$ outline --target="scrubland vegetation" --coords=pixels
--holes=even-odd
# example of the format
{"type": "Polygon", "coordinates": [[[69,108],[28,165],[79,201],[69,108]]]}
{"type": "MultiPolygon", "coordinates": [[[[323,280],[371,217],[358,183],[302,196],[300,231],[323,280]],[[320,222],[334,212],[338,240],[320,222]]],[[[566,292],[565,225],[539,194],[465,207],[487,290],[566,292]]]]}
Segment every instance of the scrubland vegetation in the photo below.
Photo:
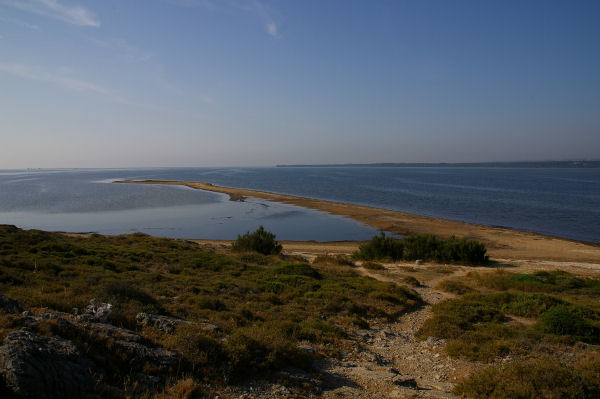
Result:
{"type": "MultiPolygon", "coordinates": [[[[359,276],[350,257],[342,255],[320,255],[310,264],[302,259],[277,255],[282,250],[272,234],[262,229],[239,237],[231,254],[216,253],[186,241],[156,238],[142,234],[115,236],[70,236],[33,230],[24,231],[11,226],[0,226],[0,294],[20,300],[28,310],[74,313],[94,300],[114,305],[107,323],[138,332],[148,347],[172,350],[181,358],[176,369],[159,364],[133,362],[111,336],[77,334],[52,318],[35,325],[35,334],[60,337],[72,341],[86,356],[101,358],[110,373],[103,376],[105,382],[122,387],[128,396],[171,398],[213,397],[220,388],[256,379],[281,380],[280,370],[302,370],[319,379],[311,365],[321,357],[337,357],[355,347],[352,331],[369,328],[371,323],[391,322],[423,305],[415,290],[427,289],[430,270],[444,276],[435,289],[450,293],[453,298],[434,304],[432,317],[423,324],[417,335],[421,340],[430,337],[445,339],[445,350],[450,357],[484,363],[484,367],[459,381],[453,390],[456,395],[475,398],[528,398],[532,397],[595,398],[600,395],[600,281],[578,277],[562,271],[527,273],[512,273],[504,269],[471,271],[459,279],[452,276],[455,266],[404,266],[404,271],[423,274],[400,277],[400,285],[359,276]],[[171,333],[135,322],[139,311],[189,321],[180,324],[171,333]],[[165,382],[141,392],[132,390],[131,380],[140,373],[169,375],[165,382]]],[[[401,240],[380,236],[361,246],[355,258],[363,259],[362,267],[383,274],[385,269],[379,261],[417,258],[447,262],[488,263],[483,245],[464,240],[441,240],[431,236],[408,237],[401,240]]],[[[0,311],[0,339],[23,326],[18,316],[0,311]]],[[[310,393],[310,384],[299,386],[297,392],[310,393]]]]}
{"type": "MultiPolygon", "coordinates": [[[[367,326],[371,319],[394,320],[420,303],[419,296],[410,289],[360,276],[350,267],[348,258],[333,257],[323,266],[323,259],[310,265],[299,259],[249,252],[227,255],[201,249],[193,243],[138,234],[110,237],[97,235],[71,236],[34,230],[24,231],[11,226],[0,226],[0,293],[19,300],[29,309],[48,309],[70,313],[76,308],[84,308],[92,298],[114,305],[108,320],[113,325],[139,331],[151,345],[177,351],[183,359],[179,370],[170,370],[176,380],[192,379],[176,389],[181,389],[197,384],[228,384],[259,376],[266,379],[273,372],[290,366],[311,372],[311,362],[322,356],[335,356],[351,344],[346,331],[357,326],[367,326]],[[135,319],[137,312],[159,314],[199,323],[210,322],[221,329],[207,331],[198,324],[180,324],[171,336],[151,327],[139,328],[135,319]],[[299,344],[309,344],[314,350],[308,351],[299,344]]],[[[74,341],[87,353],[96,353],[111,359],[112,380],[123,379],[136,371],[107,340],[94,342],[74,341]]],[[[0,314],[1,338],[19,327],[17,319],[10,314],[0,314]]],[[[47,335],[58,334],[60,329],[48,322],[41,333],[47,335]]]]}
{"type": "Polygon", "coordinates": [[[430,336],[447,339],[446,352],[453,357],[496,364],[471,375],[455,387],[455,393],[477,398],[528,398],[532,397],[595,398],[600,395],[600,353],[596,345],[600,344],[600,281],[577,277],[562,271],[542,271],[531,274],[515,273],[500,270],[490,273],[470,273],[460,281],[446,280],[437,288],[462,296],[433,305],[434,316],[425,322],[418,334],[423,339],[430,336]]]}

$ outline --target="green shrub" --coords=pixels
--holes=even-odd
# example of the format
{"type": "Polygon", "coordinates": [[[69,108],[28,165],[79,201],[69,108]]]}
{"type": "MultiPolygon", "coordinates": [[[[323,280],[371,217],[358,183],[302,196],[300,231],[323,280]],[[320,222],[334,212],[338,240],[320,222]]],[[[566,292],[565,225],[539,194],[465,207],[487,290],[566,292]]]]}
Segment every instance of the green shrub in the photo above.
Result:
{"type": "Polygon", "coordinates": [[[257,324],[247,327],[239,328],[232,333],[225,343],[230,364],[232,378],[246,378],[253,374],[289,367],[295,367],[311,371],[313,355],[297,347],[294,336],[301,327],[294,323],[272,323],[257,324]]]}
{"type": "Polygon", "coordinates": [[[590,343],[600,343],[600,329],[592,325],[584,319],[573,313],[568,307],[560,305],[561,306],[554,306],[544,313],[536,326],[542,332],[555,335],[570,336],[575,339],[590,343]]]}
{"type": "Polygon", "coordinates": [[[383,231],[379,236],[375,236],[368,242],[360,245],[358,251],[353,254],[354,259],[366,260],[383,259],[388,258],[395,261],[402,259],[403,253],[403,246],[402,242],[391,237],[386,237],[383,231]]]}
{"type": "Polygon", "coordinates": [[[232,245],[231,249],[236,252],[253,251],[266,255],[278,254],[282,251],[282,246],[275,241],[275,235],[272,233],[265,230],[263,226],[261,226],[253,233],[248,232],[243,235],[239,235],[235,242],[232,245]]]}
{"type": "Polygon", "coordinates": [[[442,263],[458,263],[472,265],[488,264],[485,246],[480,242],[452,237],[447,240],[443,240],[433,235],[413,235],[398,239],[387,237],[383,233],[374,237],[368,242],[360,245],[358,251],[353,254],[353,258],[365,260],[390,259],[394,261],[403,260],[415,260],[419,259],[436,261],[442,263]]]}
{"type": "Polygon", "coordinates": [[[505,365],[493,366],[474,373],[461,381],[454,388],[453,393],[475,399],[484,398],[554,398],[577,399],[596,398],[600,397],[600,380],[598,376],[598,371],[589,373],[591,366],[597,366],[599,361],[592,365],[591,362],[577,364],[575,367],[568,366],[550,357],[545,357],[536,360],[511,362],[505,365]]]}

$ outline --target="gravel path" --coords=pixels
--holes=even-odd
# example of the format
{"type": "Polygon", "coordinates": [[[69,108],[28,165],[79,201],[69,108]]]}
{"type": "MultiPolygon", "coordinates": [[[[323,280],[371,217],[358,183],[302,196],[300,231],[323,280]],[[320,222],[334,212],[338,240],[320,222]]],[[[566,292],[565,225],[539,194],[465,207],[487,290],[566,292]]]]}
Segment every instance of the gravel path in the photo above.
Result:
{"type": "MultiPolygon", "coordinates": [[[[341,360],[329,359],[320,362],[319,369],[325,376],[325,385],[324,398],[455,398],[451,391],[457,379],[471,372],[479,366],[475,363],[450,359],[443,351],[445,341],[431,338],[424,341],[417,340],[414,335],[427,319],[431,317],[431,306],[449,296],[426,286],[415,288],[425,303],[420,309],[406,314],[395,323],[372,324],[369,330],[359,330],[354,333],[358,345],[352,353],[347,353],[341,360]]],[[[394,281],[393,277],[370,272],[361,268],[363,274],[385,281],[394,281]]]]}

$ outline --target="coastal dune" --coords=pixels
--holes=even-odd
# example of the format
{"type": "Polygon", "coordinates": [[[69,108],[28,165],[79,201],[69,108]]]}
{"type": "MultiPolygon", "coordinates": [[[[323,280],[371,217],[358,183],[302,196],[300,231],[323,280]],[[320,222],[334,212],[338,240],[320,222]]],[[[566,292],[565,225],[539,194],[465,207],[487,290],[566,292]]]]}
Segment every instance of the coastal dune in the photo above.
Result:
{"type": "Polygon", "coordinates": [[[202,190],[226,194],[234,201],[242,201],[248,196],[317,210],[349,218],[377,229],[400,235],[419,234],[432,234],[445,238],[453,236],[481,241],[487,246],[489,255],[495,259],[526,260],[600,264],[600,245],[544,235],[536,233],[430,217],[368,206],[308,198],[264,191],[217,186],[209,183],[162,180],[123,180],[115,183],[179,185],[202,190]]]}

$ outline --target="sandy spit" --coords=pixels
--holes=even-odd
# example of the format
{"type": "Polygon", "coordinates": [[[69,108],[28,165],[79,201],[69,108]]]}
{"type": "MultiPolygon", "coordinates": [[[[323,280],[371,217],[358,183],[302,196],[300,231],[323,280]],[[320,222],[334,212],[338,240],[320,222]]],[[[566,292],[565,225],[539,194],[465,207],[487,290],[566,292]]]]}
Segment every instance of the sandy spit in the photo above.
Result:
{"type": "MultiPolygon", "coordinates": [[[[232,188],[213,185],[209,183],[195,182],[154,180],[123,180],[116,183],[155,184],[182,185],[192,188],[214,192],[228,194],[233,201],[243,201],[247,196],[314,209],[332,214],[351,218],[368,226],[396,234],[433,234],[447,238],[453,235],[459,237],[478,240],[486,244],[490,256],[495,259],[541,260],[556,262],[570,262],[592,264],[597,267],[600,262],[600,245],[548,236],[535,233],[429,217],[373,207],[287,195],[255,190],[232,188]]],[[[336,244],[348,247],[356,247],[357,243],[348,242],[336,244]]],[[[332,243],[331,247],[337,246],[332,243]]]]}

